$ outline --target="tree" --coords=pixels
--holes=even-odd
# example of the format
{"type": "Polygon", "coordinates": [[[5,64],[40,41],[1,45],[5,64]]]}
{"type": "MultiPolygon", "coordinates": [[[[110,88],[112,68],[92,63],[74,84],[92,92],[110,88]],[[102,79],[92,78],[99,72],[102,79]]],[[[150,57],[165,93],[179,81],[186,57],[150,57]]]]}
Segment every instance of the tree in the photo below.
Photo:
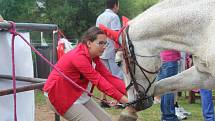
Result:
{"type": "Polygon", "coordinates": [[[61,29],[67,33],[65,34],[71,38],[78,38],[85,30],[91,26],[95,25],[96,18],[98,14],[101,10],[104,5],[104,1],[100,0],[54,0],[44,0],[45,6],[45,15],[48,21],[46,22],[58,24],[61,29]]]}
{"type": "MultiPolygon", "coordinates": [[[[105,4],[106,0],[0,0],[0,14],[7,20],[18,22],[30,22],[45,23],[58,24],[59,28],[63,30],[68,38],[79,38],[85,30],[94,25],[96,21],[97,16],[104,11],[106,7],[105,4]]],[[[120,7],[119,16],[124,15],[131,19],[139,14],[158,1],[159,0],[120,0],[120,7]]]]}
{"type": "Polygon", "coordinates": [[[133,18],[147,9],[159,1],[160,0],[120,0],[120,13],[119,11],[120,16],[123,15],[131,19],[133,18]]]}
{"type": "Polygon", "coordinates": [[[18,22],[34,22],[35,20],[35,13],[37,10],[37,6],[35,0],[0,0],[0,13],[6,21],[7,20],[18,22]]]}

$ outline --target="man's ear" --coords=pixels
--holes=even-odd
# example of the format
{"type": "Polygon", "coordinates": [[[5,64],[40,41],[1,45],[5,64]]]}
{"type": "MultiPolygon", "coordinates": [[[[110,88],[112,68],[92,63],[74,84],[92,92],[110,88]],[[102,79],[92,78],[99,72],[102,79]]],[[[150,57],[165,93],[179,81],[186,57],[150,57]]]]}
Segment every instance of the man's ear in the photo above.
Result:
{"type": "Polygon", "coordinates": [[[118,6],[117,4],[114,4],[114,5],[115,10],[118,6]]]}

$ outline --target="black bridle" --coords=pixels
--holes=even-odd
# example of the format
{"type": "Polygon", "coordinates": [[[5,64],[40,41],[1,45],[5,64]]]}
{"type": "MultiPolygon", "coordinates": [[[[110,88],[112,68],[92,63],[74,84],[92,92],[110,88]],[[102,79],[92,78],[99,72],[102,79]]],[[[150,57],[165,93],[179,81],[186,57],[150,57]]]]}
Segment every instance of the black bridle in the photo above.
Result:
{"type": "Polygon", "coordinates": [[[147,108],[151,106],[153,102],[153,96],[148,96],[147,94],[152,85],[155,81],[156,79],[156,75],[155,77],[151,82],[146,73],[152,74],[156,74],[158,73],[160,69],[157,70],[153,72],[146,69],[141,66],[140,65],[137,60],[136,57],[136,56],[143,57],[160,57],[158,56],[144,56],[136,54],[135,53],[135,49],[133,44],[130,38],[128,33],[129,29],[129,26],[127,26],[126,30],[127,44],[126,44],[125,40],[126,42],[125,37],[122,44],[123,44],[123,52],[124,58],[126,62],[127,66],[131,79],[130,83],[127,87],[126,90],[127,90],[132,86],[134,86],[134,89],[138,92],[138,96],[136,100],[133,101],[126,104],[126,106],[127,106],[131,105],[135,107],[136,110],[139,110],[139,106],[143,106],[140,110],[146,109],[147,108]],[[146,79],[148,84],[148,87],[145,89],[142,85],[138,83],[136,79],[135,74],[136,67],[138,67],[141,71],[146,79]],[[140,86],[143,89],[141,90],[140,91],[140,86]],[[127,46],[128,43],[128,48],[127,46]],[[140,104],[142,105],[137,105],[140,104]]]}

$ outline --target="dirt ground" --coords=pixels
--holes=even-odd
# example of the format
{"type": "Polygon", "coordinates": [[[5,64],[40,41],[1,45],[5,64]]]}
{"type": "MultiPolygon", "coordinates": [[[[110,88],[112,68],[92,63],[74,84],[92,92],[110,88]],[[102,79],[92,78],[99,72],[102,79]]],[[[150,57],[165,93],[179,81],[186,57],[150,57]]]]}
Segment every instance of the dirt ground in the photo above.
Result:
{"type": "MultiPolygon", "coordinates": [[[[34,121],[55,121],[55,115],[53,111],[46,105],[36,105],[36,111],[35,118],[36,120],[34,121]]],[[[113,121],[117,121],[118,117],[119,116],[112,116],[113,121]]],[[[60,120],[61,121],[67,121],[61,117],[60,120]]]]}
{"type": "MultiPolygon", "coordinates": [[[[35,118],[36,120],[34,121],[55,121],[55,115],[53,111],[46,105],[36,105],[36,111],[35,118]]],[[[62,121],[67,121],[62,118],[61,119],[61,120],[62,121]]]]}

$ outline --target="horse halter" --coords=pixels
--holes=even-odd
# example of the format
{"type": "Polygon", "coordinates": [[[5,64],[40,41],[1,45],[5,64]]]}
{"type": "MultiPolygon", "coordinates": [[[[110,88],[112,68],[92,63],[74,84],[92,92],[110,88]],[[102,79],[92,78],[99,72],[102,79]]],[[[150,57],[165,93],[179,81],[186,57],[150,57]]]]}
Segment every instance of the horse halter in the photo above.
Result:
{"type": "Polygon", "coordinates": [[[126,29],[126,33],[128,42],[127,44],[126,41],[125,37],[122,33],[122,41],[123,55],[125,60],[127,72],[128,70],[131,77],[131,81],[129,85],[128,85],[126,89],[128,90],[131,86],[134,86],[134,89],[138,92],[137,99],[133,101],[126,104],[126,106],[132,105],[130,106],[132,106],[138,111],[146,109],[152,106],[153,102],[153,96],[148,96],[147,94],[150,88],[155,81],[156,80],[156,76],[151,82],[146,74],[147,73],[152,74],[156,74],[158,73],[160,69],[157,70],[153,72],[146,69],[141,66],[140,65],[137,60],[136,57],[136,56],[143,57],[158,57],[156,56],[144,56],[135,54],[134,48],[135,49],[133,44],[130,38],[128,33],[129,29],[129,26],[128,26],[123,29],[126,29]],[[140,84],[137,81],[135,77],[135,74],[136,66],[140,69],[147,81],[149,87],[145,88],[140,84]],[[141,88],[143,91],[140,90],[140,86],[141,88]],[[128,47],[127,46],[128,43],[128,47]],[[133,65],[133,69],[132,67],[133,65]]]}

